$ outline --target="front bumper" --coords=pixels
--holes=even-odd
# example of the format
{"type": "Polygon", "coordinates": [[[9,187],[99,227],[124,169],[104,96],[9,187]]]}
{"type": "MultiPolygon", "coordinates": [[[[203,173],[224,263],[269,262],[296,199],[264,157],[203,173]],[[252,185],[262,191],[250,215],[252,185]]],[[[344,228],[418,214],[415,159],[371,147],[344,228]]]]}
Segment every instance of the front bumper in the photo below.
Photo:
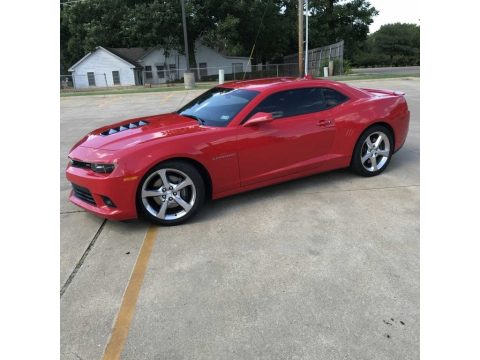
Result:
{"type": "Polygon", "coordinates": [[[84,197],[77,194],[72,190],[68,200],[87,211],[104,218],[115,220],[127,220],[137,218],[136,204],[135,203],[136,191],[139,179],[135,176],[130,176],[126,177],[120,172],[115,176],[116,171],[108,175],[94,173],[93,170],[74,167],[69,164],[66,170],[66,179],[78,187],[82,187],[90,192],[92,201],[90,201],[84,197]],[[105,197],[111,200],[115,206],[115,208],[106,204],[105,197]]]}

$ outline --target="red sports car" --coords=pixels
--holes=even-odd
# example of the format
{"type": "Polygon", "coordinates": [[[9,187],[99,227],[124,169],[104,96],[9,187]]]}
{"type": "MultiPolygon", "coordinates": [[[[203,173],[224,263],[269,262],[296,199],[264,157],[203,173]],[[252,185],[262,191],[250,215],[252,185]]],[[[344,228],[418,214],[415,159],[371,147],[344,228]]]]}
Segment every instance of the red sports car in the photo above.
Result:
{"type": "Polygon", "coordinates": [[[386,169],[394,152],[401,148],[407,136],[410,115],[404,94],[393,91],[355,88],[342,83],[310,78],[280,78],[230,82],[207,91],[175,112],[127,120],[92,131],[77,143],[70,152],[66,175],[73,188],[70,199],[75,204],[95,214],[109,219],[124,220],[135,218],[140,215],[158,224],[173,225],[184,222],[195,214],[207,199],[216,199],[237,193],[321,172],[348,167],[363,176],[376,176],[386,169]]]}

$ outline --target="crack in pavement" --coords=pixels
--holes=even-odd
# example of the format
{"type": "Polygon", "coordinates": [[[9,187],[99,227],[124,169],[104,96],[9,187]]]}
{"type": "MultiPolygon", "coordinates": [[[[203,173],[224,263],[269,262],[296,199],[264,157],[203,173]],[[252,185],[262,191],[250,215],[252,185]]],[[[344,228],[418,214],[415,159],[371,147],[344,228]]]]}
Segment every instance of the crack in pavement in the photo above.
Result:
{"type": "Polygon", "coordinates": [[[378,190],[395,189],[400,188],[417,187],[421,186],[418,184],[414,184],[410,185],[389,186],[381,187],[368,188],[350,189],[331,190],[312,192],[303,192],[299,194],[306,195],[319,194],[326,193],[347,192],[363,191],[378,190]]]}
{"type": "Polygon", "coordinates": [[[84,359],[77,354],[78,353],[73,352],[72,352],[78,359],[82,360],[84,359]]]}
{"type": "Polygon", "coordinates": [[[60,291],[60,298],[61,298],[72,281],[83,264],[86,258],[93,247],[96,241],[103,229],[107,221],[105,218],[94,236],[80,259],[72,272],[65,283],[62,287],[60,291]]]}
{"type": "Polygon", "coordinates": [[[74,211],[68,211],[60,212],[60,215],[65,214],[80,213],[85,213],[88,211],[82,210],[76,210],[74,211]]]}

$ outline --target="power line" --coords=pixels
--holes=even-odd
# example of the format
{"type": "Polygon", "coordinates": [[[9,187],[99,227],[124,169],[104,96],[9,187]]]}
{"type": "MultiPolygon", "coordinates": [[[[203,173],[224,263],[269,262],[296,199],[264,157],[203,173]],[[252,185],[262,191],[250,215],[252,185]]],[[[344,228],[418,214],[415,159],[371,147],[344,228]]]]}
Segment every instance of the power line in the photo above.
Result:
{"type": "Polygon", "coordinates": [[[261,20],[260,25],[257,32],[254,43],[252,48],[246,68],[243,75],[243,80],[244,80],[246,75],[247,69],[251,62],[251,60],[256,43],[257,40],[261,29],[263,24],[263,20],[266,13],[267,7],[268,9],[269,2],[267,2],[261,20]]]}

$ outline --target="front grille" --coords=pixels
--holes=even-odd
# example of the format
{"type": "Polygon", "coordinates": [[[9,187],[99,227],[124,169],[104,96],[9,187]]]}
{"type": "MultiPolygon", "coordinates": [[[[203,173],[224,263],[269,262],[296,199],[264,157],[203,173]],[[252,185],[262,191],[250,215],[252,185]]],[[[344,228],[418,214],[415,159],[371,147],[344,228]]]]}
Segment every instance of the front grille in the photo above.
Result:
{"type": "Polygon", "coordinates": [[[91,164],[90,163],[72,159],[71,162],[71,166],[79,168],[84,168],[89,169],[91,168],[91,164]]]}
{"type": "Polygon", "coordinates": [[[74,195],[81,200],[90,204],[96,206],[96,203],[90,191],[86,188],[79,186],[75,184],[72,184],[74,195]]]}

